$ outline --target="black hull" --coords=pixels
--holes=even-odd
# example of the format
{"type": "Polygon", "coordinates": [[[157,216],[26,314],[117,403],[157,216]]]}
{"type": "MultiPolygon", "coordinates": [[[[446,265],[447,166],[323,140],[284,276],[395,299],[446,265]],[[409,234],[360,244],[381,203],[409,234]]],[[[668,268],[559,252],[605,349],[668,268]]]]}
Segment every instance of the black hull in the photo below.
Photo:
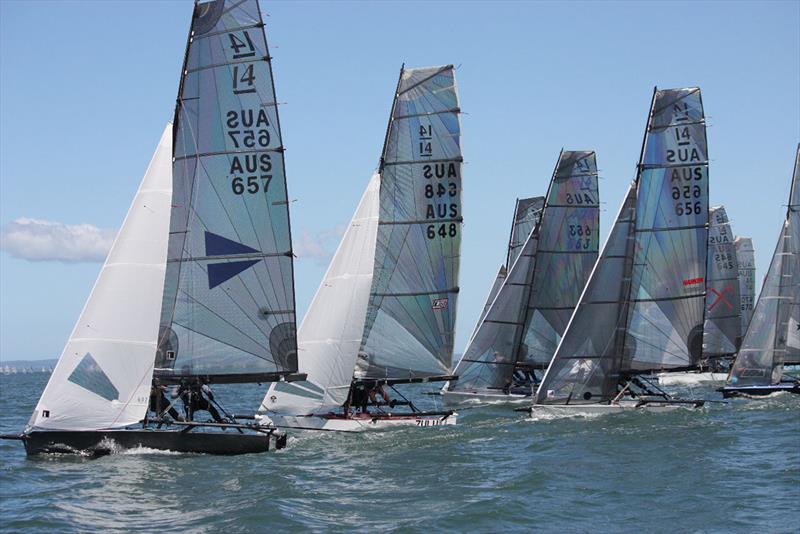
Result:
{"type": "Polygon", "coordinates": [[[232,455],[267,452],[271,447],[277,449],[285,447],[285,434],[277,434],[255,433],[241,434],[237,432],[188,432],[177,430],[157,430],[138,429],[132,430],[88,431],[33,431],[22,436],[23,441],[28,455],[47,453],[61,453],[100,456],[110,454],[120,450],[142,448],[188,453],[198,453],[222,455],[232,455]]]}
{"type": "Polygon", "coordinates": [[[759,397],[768,395],[779,392],[786,392],[796,394],[800,394],[800,382],[793,384],[780,384],[765,386],[745,386],[741,387],[727,386],[717,389],[723,394],[723,398],[742,397],[759,397]]]}

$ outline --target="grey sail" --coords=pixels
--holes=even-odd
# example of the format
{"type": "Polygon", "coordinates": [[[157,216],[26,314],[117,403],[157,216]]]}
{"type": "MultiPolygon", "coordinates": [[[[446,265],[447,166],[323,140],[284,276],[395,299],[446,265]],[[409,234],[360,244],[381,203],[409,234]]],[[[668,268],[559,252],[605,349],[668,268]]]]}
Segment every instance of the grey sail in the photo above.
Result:
{"type": "Polygon", "coordinates": [[[594,152],[567,152],[561,154],[554,172],[541,218],[530,233],[495,298],[476,330],[455,372],[460,380],[448,384],[451,391],[508,388],[516,368],[538,364],[543,368],[550,359],[596,258],[599,212],[596,165],[594,152]]]}
{"type": "Polygon", "coordinates": [[[636,185],[634,181],[630,187],[612,228],[610,235],[594,268],[564,335],[536,393],[535,402],[539,404],[562,404],[609,401],[617,394],[617,385],[622,364],[621,349],[629,303],[627,296],[629,291],[634,242],[634,224],[636,201],[636,185]]]}
{"type": "Polygon", "coordinates": [[[454,66],[402,69],[395,96],[380,167],[380,213],[372,283],[365,327],[354,376],[358,379],[384,379],[396,380],[449,376],[451,370],[457,302],[462,220],[461,192],[462,160],[460,141],[459,103],[454,66]]]}
{"type": "Polygon", "coordinates": [[[297,370],[293,261],[282,141],[269,52],[257,0],[214,0],[195,5],[174,118],[173,191],[168,255],[155,374],[161,381],[175,381],[191,376],[214,382],[253,382],[274,379],[297,370]]]}
{"type": "Polygon", "coordinates": [[[481,314],[476,324],[476,330],[483,320],[496,296],[509,269],[518,256],[528,236],[538,222],[545,202],[545,197],[533,197],[515,200],[515,209],[507,253],[507,259],[505,264],[501,266],[490,291],[481,314]]]}
{"type": "Polygon", "coordinates": [[[617,395],[620,380],[632,374],[668,368],[693,368],[702,355],[708,222],[708,171],[705,123],[699,88],[655,90],[636,179],[629,190],[605,247],[536,394],[536,404],[606,403],[617,395]]]}
{"type": "Polygon", "coordinates": [[[708,359],[734,355],[741,342],[741,309],[739,279],[739,268],[734,240],[725,208],[720,206],[711,208],[710,217],[707,268],[705,324],[703,338],[703,358],[708,359]]]}
{"type": "Polygon", "coordinates": [[[528,198],[517,199],[509,242],[506,264],[506,268],[510,268],[513,264],[528,236],[538,222],[541,216],[541,212],[545,203],[545,197],[532,197],[528,198]]]}
{"type": "Polygon", "coordinates": [[[739,236],[734,240],[739,270],[740,305],[741,321],[741,331],[743,335],[746,332],[752,317],[755,304],[755,288],[756,278],[755,257],[754,250],[751,238],[739,236]]]}
{"type": "Polygon", "coordinates": [[[781,381],[784,365],[800,363],[798,352],[800,345],[800,322],[797,317],[800,304],[800,264],[800,193],[797,182],[800,177],[800,146],[798,146],[787,214],[762,289],[755,307],[754,314],[728,378],[728,386],[767,386],[777,384],[781,381]]]}
{"type": "Polygon", "coordinates": [[[538,244],[531,288],[524,315],[524,324],[516,362],[544,370],[550,362],[598,256],[599,240],[599,199],[596,157],[593,151],[563,151],[560,157],[549,190],[544,214],[537,230],[538,244]]]}

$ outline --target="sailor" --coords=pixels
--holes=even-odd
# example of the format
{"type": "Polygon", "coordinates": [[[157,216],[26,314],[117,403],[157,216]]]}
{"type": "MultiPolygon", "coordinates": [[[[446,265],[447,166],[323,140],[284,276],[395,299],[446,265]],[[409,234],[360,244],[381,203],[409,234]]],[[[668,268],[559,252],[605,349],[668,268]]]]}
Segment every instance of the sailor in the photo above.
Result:
{"type": "Polygon", "coordinates": [[[165,395],[167,387],[159,383],[158,379],[154,379],[153,384],[151,389],[149,409],[157,414],[159,418],[162,416],[165,411],[176,421],[184,421],[184,419],[172,405],[165,395]]]}
{"type": "Polygon", "coordinates": [[[367,407],[371,391],[368,392],[366,384],[359,382],[354,384],[352,389],[350,405],[353,407],[354,411],[359,409],[363,413],[368,413],[367,407]]]}
{"type": "Polygon", "coordinates": [[[388,404],[393,407],[392,400],[386,390],[383,384],[376,382],[369,392],[369,398],[372,403],[377,405],[378,403],[377,396],[380,395],[384,402],[388,404]]]}
{"type": "Polygon", "coordinates": [[[210,387],[206,383],[188,385],[184,382],[181,386],[180,394],[183,400],[186,412],[186,416],[187,420],[193,420],[194,413],[201,410],[208,411],[215,422],[220,423],[226,422],[221,416],[213,403],[214,395],[210,387]]]}

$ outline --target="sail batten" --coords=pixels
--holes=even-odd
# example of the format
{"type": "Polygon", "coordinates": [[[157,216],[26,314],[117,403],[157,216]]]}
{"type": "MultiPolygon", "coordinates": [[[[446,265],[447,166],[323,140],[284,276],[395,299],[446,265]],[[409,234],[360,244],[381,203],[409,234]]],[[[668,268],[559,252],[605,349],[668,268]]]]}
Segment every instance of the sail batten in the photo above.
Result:
{"type": "Polygon", "coordinates": [[[293,261],[283,148],[269,52],[257,0],[213,0],[195,5],[175,113],[172,216],[155,377],[168,382],[197,377],[218,382],[241,381],[243,376],[266,381],[297,370],[293,261]]]}

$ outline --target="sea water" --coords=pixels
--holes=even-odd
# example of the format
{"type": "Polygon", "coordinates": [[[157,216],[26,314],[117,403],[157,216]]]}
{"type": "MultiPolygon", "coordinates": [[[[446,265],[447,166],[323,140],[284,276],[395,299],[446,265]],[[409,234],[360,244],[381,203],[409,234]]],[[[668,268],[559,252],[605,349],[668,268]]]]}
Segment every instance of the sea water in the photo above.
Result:
{"type": "MultiPolygon", "coordinates": [[[[0,531],[63,532],[258,532],[296,530],[373,531],[702,532],[797,532],[800,525],[800,396],[783,394],[763,400],[735,400],[702,408],[661,413],[635,412],[603,416],[533,420],[505,405],[460,409],[459,425],[449,427],[399,428],[355,434],[291,432],[288,447],[282,451],[233,457],[221,457],[140,450],[93,459],[70,456],[27,457],[20,441],[0,441],[0,531]]],[[[46,382],[46,373],[0,376],[0,433],[22,431],[46,382]]],[[[231,410],[255,409],[264,390],[250,390],[234,399],[229,388],[217,391],[231,410]]],[[[439,398],[422,394],[432,386],[407,388],[425,408],[435,408],[439,398]]],[[[711,387],[679,393],[720,399],[711,387]]]]}

